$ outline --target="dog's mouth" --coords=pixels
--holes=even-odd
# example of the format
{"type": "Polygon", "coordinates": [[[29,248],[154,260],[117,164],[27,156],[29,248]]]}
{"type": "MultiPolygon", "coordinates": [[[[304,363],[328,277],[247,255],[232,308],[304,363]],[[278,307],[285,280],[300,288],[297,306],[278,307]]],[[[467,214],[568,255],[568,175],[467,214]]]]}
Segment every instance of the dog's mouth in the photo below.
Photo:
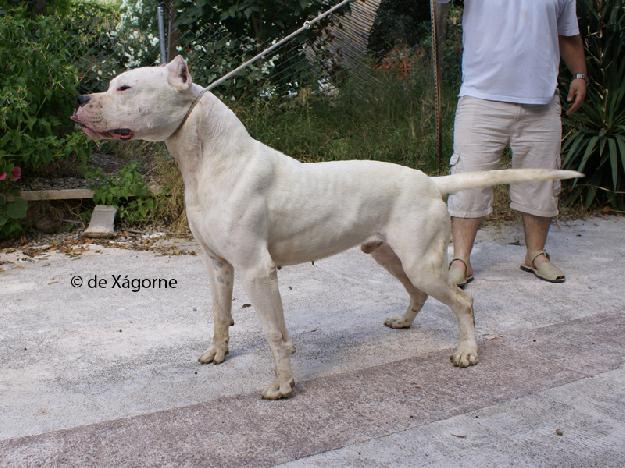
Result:
{"type": "Polygon", "coordinates": [[[126,128],[122,128],[105,131],[100,132],[90,128],[83,124],[80,124],[84,132],[89,136],[95,139],[110,139],[129,140],[133,138],[134,134],[131,130],[126,128]]]}
{"type": "Polygon", "coordinates": [[[131,139],[134,135],[134,134],[131,129],[125,128],[120,128],[112,130],[105,132],[113,138],[118,139],[126,140],[131,139]]]}
{"type": "Polygon", "coordinates": [[[118,128],[110,130],[104,131],[97,131],[89,127],[78,119],[75,114],[71,118],[77,123],[88,136],[94,139],[110,139],[129,140],[134,137],[134,133],[131,129],[125,128],[118,128]]]}

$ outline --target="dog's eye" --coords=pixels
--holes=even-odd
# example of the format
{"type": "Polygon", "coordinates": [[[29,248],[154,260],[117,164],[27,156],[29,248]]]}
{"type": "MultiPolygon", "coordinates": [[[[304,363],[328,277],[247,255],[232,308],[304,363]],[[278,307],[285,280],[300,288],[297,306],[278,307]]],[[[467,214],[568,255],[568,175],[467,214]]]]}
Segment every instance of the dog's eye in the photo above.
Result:
{"type": "Polygon", "coordinates": [[[127,85],[125,85],[118,87],[117,90],[121,92],[131,88],[131,87],[127,85]]]}

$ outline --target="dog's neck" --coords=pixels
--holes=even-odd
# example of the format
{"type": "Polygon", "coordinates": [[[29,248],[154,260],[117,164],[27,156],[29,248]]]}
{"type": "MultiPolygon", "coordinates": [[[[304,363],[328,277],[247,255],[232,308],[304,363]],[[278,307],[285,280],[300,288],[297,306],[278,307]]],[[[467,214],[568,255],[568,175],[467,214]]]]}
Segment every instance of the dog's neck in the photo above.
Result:
{"type": "MultiPolygon", "coordinates": [[[[241,158],[252,153],[244,150],[243,146],[247,147],[255,142],[250,136],[243,124],[228,107],[210,92],[206,92],[201,97],[199,101],[177,131],[165,141],[167,148],[179,167],[186,185],[196,185],[199,174],[208,172],[212,176],[217,176],[227,170],[242,163],[241,158]]],[[[194,93],[200,94],[202,88],[194,84],[194,93]]]]}

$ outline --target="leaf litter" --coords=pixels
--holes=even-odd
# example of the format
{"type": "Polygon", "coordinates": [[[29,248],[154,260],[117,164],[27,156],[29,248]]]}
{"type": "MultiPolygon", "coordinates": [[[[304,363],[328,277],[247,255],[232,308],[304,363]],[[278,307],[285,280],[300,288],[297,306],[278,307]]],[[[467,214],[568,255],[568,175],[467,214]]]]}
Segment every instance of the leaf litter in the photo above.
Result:
{"type": "Polygon", "coordinates": [[[18,247],[0,248],[0,273],[13,268],[21,268],[24,263],[47,259],[53,254],[61,254],[71,258],[76,259],[87,253],[96,254],[103,254],[105,248],[123,249],[131,251],[150,251],[159,256],[172,256],[197,255],[196,246],[190,237],[176,236],[161,232],[151,232],[129,231],[122,230],[117,233],[114,239],[100,239],[83,237],[79,234],[59,234],[46,236],[36,241],[30,242],[18,247]]]}

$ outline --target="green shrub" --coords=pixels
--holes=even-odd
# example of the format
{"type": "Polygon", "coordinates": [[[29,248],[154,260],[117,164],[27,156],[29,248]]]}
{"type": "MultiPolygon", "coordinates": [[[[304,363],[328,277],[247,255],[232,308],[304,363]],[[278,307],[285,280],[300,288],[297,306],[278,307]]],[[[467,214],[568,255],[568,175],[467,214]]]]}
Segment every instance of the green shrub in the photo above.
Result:
{"type": "Polygon", "coordinates": [[[70,5],[68,14],[61,18],[64,30],[69,34],[70,42],[66,46],[70,53],[72,63],[76,67],[80,94],[86,94],[103,90],[110,79],[125,69],[125,62],[120,56],[120,48],[125,46],[124,35],[119,40],[117,32],[121,16],[118,4],[93,1],[73,1],[70,5]]]}
{"type": "MultiPolygon", "coordinates": [[[[565,120],[565,136],[563,150],[565,167],[584,172],[587,178],[578,180],[574,183],[572,200],[581,200],[586,207],[608,203],[614,208],[622,210],[625,206],[625,5],[624,0],[579,0],[578,13],[586,50],[589,75],[587,102],[570,118],[565,120]]],[[[566,94],[566,79],[562,91],[566,94]]]]}
{"type": "MultiPolygon", "coordinates": [[[[246,0],[234,2],[227,0],[210,1],[206,0],[172,0],[177,10],[176,25],[178,50],[186,57],[191,65],[191,73],[195,81],[205,86],[237,67],[242,63],[301,26],[304,21],[335,4],[332,0],[246,0]]],[[[308,33],[304,33],[262,60],[251,66],[234,78],[221,85],[217,91],[225,99],[255,97],[259,95],[278,92],[285,94],[285,82],[301,82],[309,74],[310,64],[305,58],[300,46],[306,38],[311,39],[316,35],[313,27],[308,33]]]]}
{"type": "MultiPolygon", "coordinates": [[[[23,7],[9,9],[5,6],[0,12],[0,62],[4,66],[0,77],[0,174],[11,174],[16,167],[24,175],[45,172],[45,167],[53,162],[71,155],[84,160],[88,153],[87,139],[80,133],[75,133],[69,117],[73,109],[78,79],[76,70],[72,63],[72,54],[68,47],[72,39],[55,12],[49,16],[32,14],[23,7]]],[[[21,231],[19,220],[25,216],[25,202],[19,202],[19,209],[11,208],[17,206],[8,201],[18,196],[18,185],[6,178],[0,181],[0,212],[8,215],[1,219],[0,238],[12,236],[21,231]]]]}
{"type": "Polygon", "coordinates": [[[22,230],[20,221],[26,217],[28,206],[27,202],[21,198],[5,193],[0,193],[0,239],[10,238],[20,234],[22,230]]]}
{"type": "Polygon", "coordinates": [[[397,46],[406,46],[413,47],[428,39],[430,19],[430,2],[420,2],[412,0],[383,0],[378,7],[377,14],[368,41],[368,49],[378,58],[382,58],[392,49],[397,46]]]}
{"type": "Polygon", "coordinates": [[[119,19],[115,27],[109,34],[114,40],[114,55],[121,66],[121,70],[143,66],[152,66],[159,63],[159,43],[156,16],[156,9],[159,2],[155,0],[134,1],[130,0],[122,0],[119,6],[119,19]]]}
{"type": "Polygon", "coordinates": [[[91,184],[95,191],[93,199],[96,204],[115,205],[118,209],[119,218],[123,221],[130,223],[144,222],[152,216],[156,207],[155,200],[144,180],[142,175],[138,172],[136,163],[132,163],[120,169],[114,176],[106,176],[100,169],[90,173],[91,184]]]}
{"type": "Polygon", "coordinates": [[[74,126],[69,117],[73,110],[78,79],[76,70],[72,63],[72,56],[67,47],[70,38],[56,17],[38,16],[32,18],[25,15],[22,10],[17,10],[12,14],[4,16],[0,22],[0,35],[3,39],[0,49],[0,61],[4,69],[0,77],[0,130],[2,134],[0,141],[0,172],[5,171],[8,164],[19,165],[25,171],[37,169],[59,158],[75,153],[86,155],[85,139],[72,132],[74,126]]]}

